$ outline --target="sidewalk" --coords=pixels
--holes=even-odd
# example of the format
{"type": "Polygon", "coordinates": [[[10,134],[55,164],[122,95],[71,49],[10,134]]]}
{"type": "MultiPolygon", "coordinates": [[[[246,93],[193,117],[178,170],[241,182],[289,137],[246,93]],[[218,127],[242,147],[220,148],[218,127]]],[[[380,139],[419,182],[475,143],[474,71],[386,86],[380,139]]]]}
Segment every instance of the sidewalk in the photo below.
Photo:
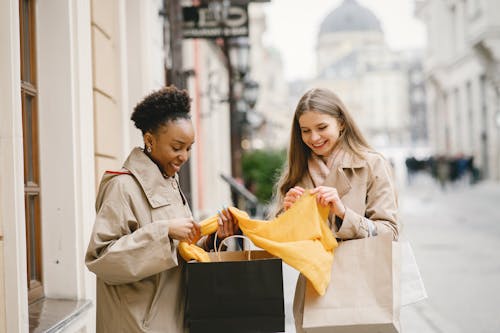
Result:
{"type": "Polygon", "coordinates": [[[500,212],[498,208],[500,201],[500,184],[493,182],[483,182],[470,186],[465,183],[460,183],[448,186],[444,192],[430,177],[422,175],[416,179],[412,186],[401,189],[400,198],[400,208],[403,231],[402,236],[410,240],[429,295],[428,299],[403,310],[401,316],[404,333],[439,332],[445,333],[476,332],[492,333],[500,331],[500,319],[498,315],[498,299],[500,299],[500,289],[498,285],[500,278],[500,212]]]}

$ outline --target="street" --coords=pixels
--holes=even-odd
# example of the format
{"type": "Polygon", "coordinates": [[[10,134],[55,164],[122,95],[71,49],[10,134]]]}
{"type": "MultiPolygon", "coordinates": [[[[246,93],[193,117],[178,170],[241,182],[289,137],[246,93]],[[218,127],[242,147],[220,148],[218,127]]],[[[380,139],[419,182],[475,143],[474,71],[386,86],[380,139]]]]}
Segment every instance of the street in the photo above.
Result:
{"type": "MultiPolygon", "coordinates": [[[[410,241],[429,296],[426,300],[403,308],[401,314],[402,333],[459,333],[463,332],[486,333],[500,332],[500,307],[498,303],[500,299],[500,212],[497,208],[500,204],[500,184],[491,182],[480,183],[471,187],[465,183],[453,185],[443,191],[426,175],[419,175],[411,185],[400,189],[399,197],[402,228],[402,238],[410,241]]],[[[294,286],[297,274],[293,269],[284,265],[284,284],[286,316],[286,332],[295,332],[291,310],[294,286]]]]}
{"type": "Polygon", "coordinates": [[[429,296],[427,300],[404,309],[402,313],[402,326],[405,333],[422,332],[448,332],[453,333],[468,332],[487,333],[500,332],[499,302],[500,296],[500,213],[497,208],[500,203],[500,185],[496,183],[480,183],[471,187],[465,184],[448,187],[444,192],[425,176],[419,176],[411,187],[407,187],[400,195],[401,215],[404,237],[410,240],[429,296]]]}

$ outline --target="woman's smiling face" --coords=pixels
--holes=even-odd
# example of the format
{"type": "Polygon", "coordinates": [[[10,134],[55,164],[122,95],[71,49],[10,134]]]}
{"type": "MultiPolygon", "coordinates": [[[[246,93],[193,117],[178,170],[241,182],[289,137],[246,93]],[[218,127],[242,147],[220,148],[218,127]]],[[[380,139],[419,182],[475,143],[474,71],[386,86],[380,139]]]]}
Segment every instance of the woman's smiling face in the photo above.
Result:
{"type": "Polygon", "coordinates": [[[191,120],[180,118],[169,122],[159,128],[156,133],[151,136],[150,141],[151,151],[150,156],[160,167],[164,173],[170,177],[175,175],[179,171],[181,167],[189,158],[191,148],[194,142],[194,130],[191,120]]]}
{"type": "Polygon", "coordinates": [[[303,113],[298,120],[301,132],[301,136],[304,143],[316,154],[322,156],[329,156],[333,151],[340,135],[341,128],[337,119],[330,115],[318,112],[313,110],[310,110],[303,113]]]}

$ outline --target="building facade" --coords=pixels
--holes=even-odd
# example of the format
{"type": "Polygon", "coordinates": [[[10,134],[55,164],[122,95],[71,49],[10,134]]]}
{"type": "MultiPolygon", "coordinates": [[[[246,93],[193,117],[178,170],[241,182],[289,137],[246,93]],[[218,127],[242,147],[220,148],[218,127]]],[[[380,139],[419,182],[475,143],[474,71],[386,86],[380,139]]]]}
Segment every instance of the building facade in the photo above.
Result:
{"type": "Polygon", "coordinates": [[[257,102],[255,106],[255,111],[258,117],[255,124],[248,124],[252,127],[252,138],[249,149],[282,149],[287,146],[290,133],[290,128],[293,117],[293,105],[290,105],[288,100],[289,96],[288,87],[285,77],[281,56],[277,50],[268,46],[263,43],[263,36],[266,31],[266,18],[265,13],[261,4],[251,4],[249,8],[251,16],[250,31],[250,42],[251,46],[250,59],[250,73],[251,78],[258,82],[259,86],[257,102]]]}
{"type": "Polygon", "coordinates": [[[193,115],[192,119],[195,127],[196,141],[193,146],[190,161],[190,166],[192,210],[195,218],[200,219],[214,214],[224,205],[231,205],[231,194],[229,185],[221,178],[220,174],[231,175],[230,126],[230,120],[228,98],[228,73],[223,52],[212,40],[198,39],[194,40],[185,40],[183,44],[184,62],[185,70],[196,74],[188,79],[187,89],[193,99],[192,108],[193,115]]]}
{"type": "MultiPolygon", "coordinates": [[[[95,332],[95,277],[85,268],[84,257],[95,216],[94,204],[97,185],[104,171],[119,168],[133,146],[142,146],[141,132],[134,127],[129,118],[134,107],[146,94],[167,84],[164,71],[170,49],[165,45],[163,1],[80,0],[62,1],[7,0],[0,2],[0,72],[0,158],[0,332],[28,332],[35,329],[64,328],[65,332],[95,332]]],[[[183,44],[184,56],[184,71],[196,73],[187,80],[192,102],[192,117],[197,137],[188,169],[191,177],[192,209],[196,219],[214,213],[224,204],[230,204],[230,187],[219,177],[220,173],[230,173],[231,163],[229,148],[229,109],[226,103],[219,103],[220,96],[227,96],[227,72],[221,51],[208,41],[185,40],[183,44]]]]}
{"type": "Polygon", "coordinates": [[[500,180],[500,13],[500,2],[493,0],[445,1],[429,0],[416,2],[417,16],[426,24],[428,44],[424,66],[426,84],[430,142],[435,152],[442,155],[468,155],[474,157],[474,164],[479,168],[482,178],[500,180]]]}

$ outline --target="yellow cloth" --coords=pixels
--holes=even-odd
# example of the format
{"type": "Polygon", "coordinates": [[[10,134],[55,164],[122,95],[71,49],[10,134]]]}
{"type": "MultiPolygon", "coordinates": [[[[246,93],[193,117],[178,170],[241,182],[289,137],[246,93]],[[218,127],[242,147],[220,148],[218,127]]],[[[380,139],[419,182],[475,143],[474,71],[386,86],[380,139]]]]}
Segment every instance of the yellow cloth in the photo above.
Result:
{"type": "MultiPolygon", "coordinates": [[[[206,251],[199,247],[194,244],[197,240],[193,244],[183,241],[179,243],[178,248],[180,255],[187,261],[191,260],[195,260],[201,262],[209,262],[211,261],[206,251]]],[[[201,222],[200,221],[201,237],[216,232],[218,228],[218,216],[216,215],[201,222]]]]}
{"type": "Polygon", "coordinates": [[[187,261],[191,260],[195,260],[201,262],[209,262],[211,261],[206,251],[199,247],[194,244],[190,244],[184,241],[183,241],[179,243],[178,248],[180,255],[187,261]]]}
{"type": "MultiPolygon", "coordinates": [[[[229,210],[238,221],[240,229],[255,245],[280,258],[286,263],[299,271],[308,279],[319,294],[323,296],[330,280],[330,273],[333,261],[333,253],[338,244],[327,224],[328,208],[318,205],[314,196],[306,193],[288,210],[278,217],[271,221],[251,220],[246,213],[231,206],[229,210]]],[[[181,254],[186,260],[195,259],[200,254],[181,250],[181,254]]],[[[202,223],[217,223],[217,215],[206,220],[202,223]]]]}

